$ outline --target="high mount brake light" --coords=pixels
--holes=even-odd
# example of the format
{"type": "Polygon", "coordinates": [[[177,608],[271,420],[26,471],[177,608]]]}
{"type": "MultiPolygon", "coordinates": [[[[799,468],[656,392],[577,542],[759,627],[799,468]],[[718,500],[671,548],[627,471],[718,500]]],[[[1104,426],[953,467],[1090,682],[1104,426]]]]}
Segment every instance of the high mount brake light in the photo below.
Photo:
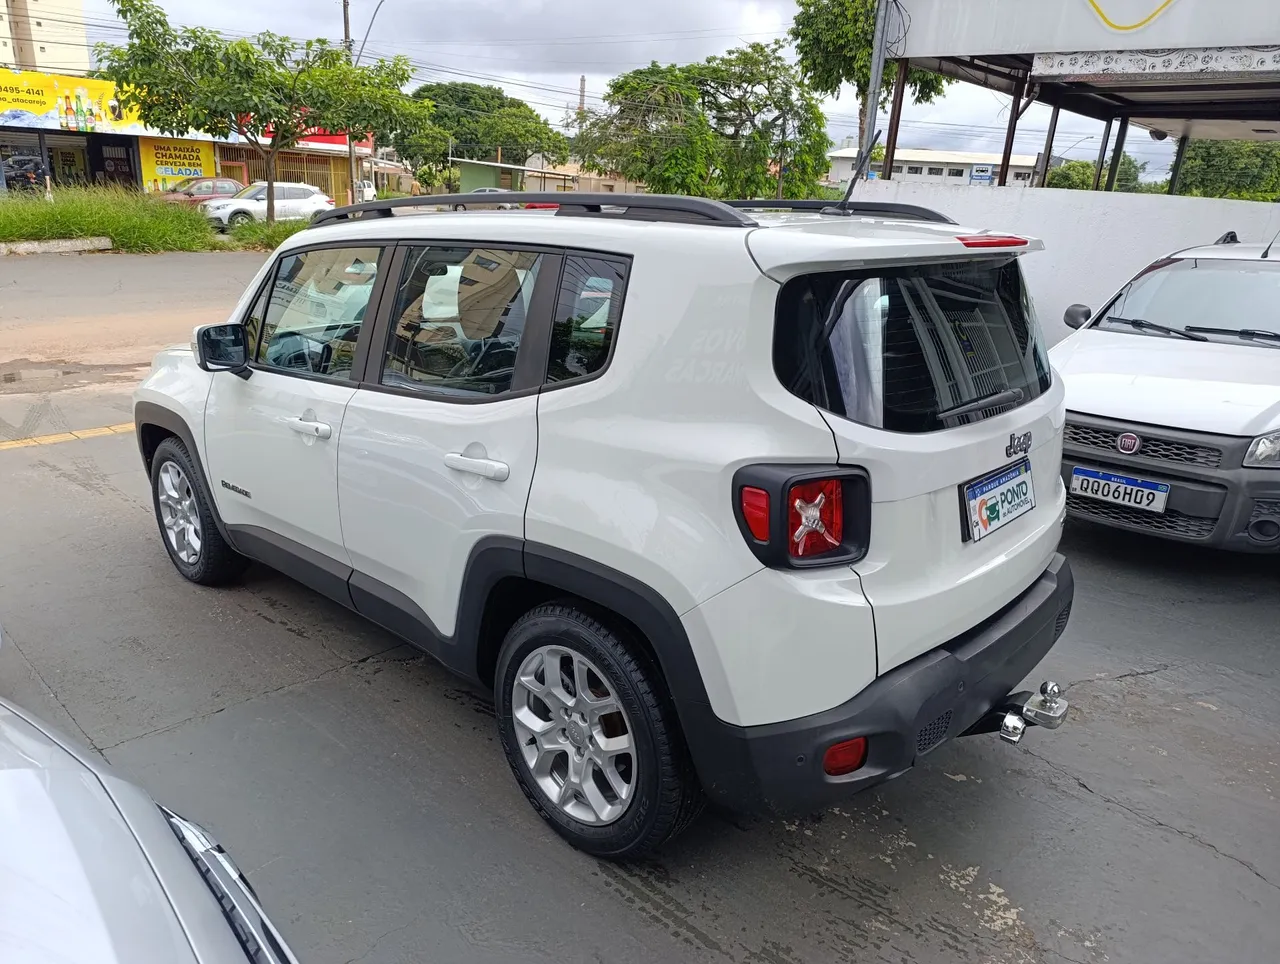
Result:
{"type": "Polygon", "coordinates": [[[965,247],[976,248],[1017,247],[1028,245],[1027,239],[1015,236],[1003,235],[970,235],[968,236],[957,236],[957,240],[961,242],[965,247]]]}

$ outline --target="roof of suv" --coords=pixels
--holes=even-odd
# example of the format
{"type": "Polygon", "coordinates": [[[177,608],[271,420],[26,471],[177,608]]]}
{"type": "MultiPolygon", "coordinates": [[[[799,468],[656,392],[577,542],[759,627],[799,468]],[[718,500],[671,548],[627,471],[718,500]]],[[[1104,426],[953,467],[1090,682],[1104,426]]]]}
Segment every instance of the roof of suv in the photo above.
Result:
{"type": "MultiPolygon", "coordinates": [[[[759,202],[759,208],[748,209],[695,199],[621,195],[601,201],[587,194],[572,199],[560,192],[558,210],[468,211],[430,211],[440,197],[413,198],[413,204],[377,202],[336,210],[285,243],[288,248],[327,239],[459,240],[561,245],[630,254],[653,252],[683,257],[692,250],[704,255],[720,252],[748,254],[766,274],[785,265],[849,263],[862,259],[964,257],[1029,252],[1044,247],[1037,239],[996,235],[960,227],[935,212],[889,205],[856,207],[850,217],[826,214],[817,209],[768,210],[773,202],[759,202]],[[1011,238],[1008,246],[1000,246],[1001,237],[1011,238]]],[[[513,193],[512,200],[519,204],[543,195],[513,193]]],[[[780,202],[783,208],[805,202],[780,202]]]]}
{"type": "MultiPolygon", "coordinates": [[[[1200,259],[1233,260],[1260,260],[1263,251],[1269,247],[1267,243],[1240,243],[1218,243],[1179,250],[1171,255],[1172,258],[1187,259],[1195,258],[1200,259]]],[[[1272,256],[1280,261],[1280,244],[1272,250],[1272,256]]]]}

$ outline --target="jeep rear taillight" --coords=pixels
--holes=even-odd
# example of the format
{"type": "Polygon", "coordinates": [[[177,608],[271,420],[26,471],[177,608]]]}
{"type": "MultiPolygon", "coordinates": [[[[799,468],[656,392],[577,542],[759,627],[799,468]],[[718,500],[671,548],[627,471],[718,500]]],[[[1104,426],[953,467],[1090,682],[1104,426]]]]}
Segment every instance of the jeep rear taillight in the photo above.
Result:
{"type": "Polygon", "coordinates": [[[740,467],[733,478],[733,506],[741,533],[751,551],[763,564],[775,568],[803,568],[854,563],[864,557],[869,545],[871,521],[870,479],[863,469],[831,465],[759,464],[740,467]]]}
{"type": "Polygon", "coordinates": [[[740,491],[740,509],[748,530],[754,539],[761,542],[768,542],[770,534],[770,498],[768,492],[760,488],[745,485],[740,491]]]}
{"type": "Polygon", "coordinates": [[[794,558],[811,557],[840,548],[843,535],[843,482],[838,479],[825,479],[805,482],[792,486],[787,495],[788,514],[789,554],[794,558]]]}

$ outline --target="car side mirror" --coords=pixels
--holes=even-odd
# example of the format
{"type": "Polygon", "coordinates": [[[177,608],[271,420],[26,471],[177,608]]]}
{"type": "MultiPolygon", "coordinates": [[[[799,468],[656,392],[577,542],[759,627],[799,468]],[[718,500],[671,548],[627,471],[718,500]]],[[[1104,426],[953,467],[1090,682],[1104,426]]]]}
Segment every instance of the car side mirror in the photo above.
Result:
{"type": "Polygon", "coordinates": [[[1088,322],[1092,315],[1091,309],[1087,306],[1082,304],[1073,304],[1066,309],[1064,313],[1064,321],[1067,326],[1073,329],[1078,329],[1084,326],[1088,322]]]}
{"type": "Polygon", "coordinates": [[[245,327],[240,324],[216,324],[203,326],[197,329],[195,337],[195,348],[198,366],[203,370],[210,372],[228,371],[243,378],[249,378],[247,340],[245,327]]]}

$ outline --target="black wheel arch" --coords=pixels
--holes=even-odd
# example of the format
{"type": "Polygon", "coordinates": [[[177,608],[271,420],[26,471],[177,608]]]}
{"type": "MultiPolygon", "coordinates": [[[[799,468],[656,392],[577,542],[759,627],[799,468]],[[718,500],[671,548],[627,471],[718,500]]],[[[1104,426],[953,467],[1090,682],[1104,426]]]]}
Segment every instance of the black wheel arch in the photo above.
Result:
{"type": "Polygon", "coordinates": [[[176,437],[182,442],[187,451],[220,535],[235,549],[234,538],[222,520],[191,429],[181,415],[156,403],[141,401],[135,403],[134,410],[135,431],[145,471],[150,479],[154,452],[166,437],[176,437]]]}

